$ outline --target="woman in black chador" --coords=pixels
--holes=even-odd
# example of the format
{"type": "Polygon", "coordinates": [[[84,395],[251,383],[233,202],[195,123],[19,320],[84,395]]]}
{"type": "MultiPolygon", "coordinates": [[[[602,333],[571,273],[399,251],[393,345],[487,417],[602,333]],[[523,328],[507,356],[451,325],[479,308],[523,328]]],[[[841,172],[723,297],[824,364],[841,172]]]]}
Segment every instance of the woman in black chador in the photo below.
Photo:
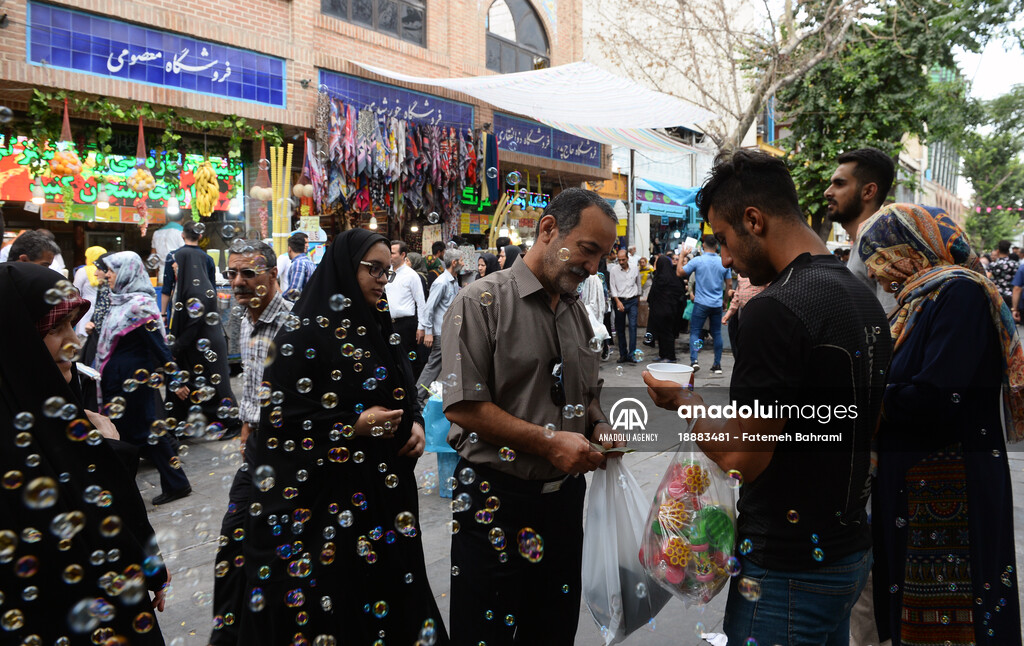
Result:
{"type": "Polygon", "coordinates": [[[165,644],[155,614],[164,609],[163,586],[169,580],[133,476],[125,467],[135,459],[131,447],[104,438],[116,434],[109,419],[83,409],[73,356],[78,339],[73,327],[89,306],[60,274],[30,262],[0,263],[0,301],[4,308],[0,326],[0,473],[4,473],[0,497],[0,585],[4,598],[0,611],[0,644],[67,644],[71,646],[108,643],[154,646],[165,644]]]}
{"type": "Polygon", "coordinates": [[[346,231],[333,242],[293,310],[294,317],[276,338],[264,376],[263,409],[253,459],[254,481],[245,540],[246,585],[240,642],[275,645],[305,638],[310,644],[412,644],[418,641],[447,645],[447,635],[427,579],[419,527],[414,463],[424,449],[424,432],[409,361],[392,326],[383,290],[391,274],[389,241],[384,237],[361,229],[346,231]]]}
{"type": "Polygon", "coordinates": [[[231,388],[227,344],[220,318],[215,287],[210,281],[207,265],[207,255],[201,248],[185,246],[174,252],[177,276],[168,333],[175,338],[171,350],[180,369],[190,373],[189,396],[183,399],[172,393],[168,393],[168,401],[173,403],[173,415],[179,422],[187,420],[190,408],[198,403],[206,419],[205,429],[227,440],[239,435],[241,423],[237,416],[230,416],[237,403],[231,388]]]}

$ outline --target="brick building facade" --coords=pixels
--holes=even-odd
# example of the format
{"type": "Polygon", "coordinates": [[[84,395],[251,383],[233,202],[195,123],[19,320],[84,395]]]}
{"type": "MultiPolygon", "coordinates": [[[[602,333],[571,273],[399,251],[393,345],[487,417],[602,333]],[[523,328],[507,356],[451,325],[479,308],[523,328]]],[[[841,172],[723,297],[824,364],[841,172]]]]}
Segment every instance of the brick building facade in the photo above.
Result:
{"type": "MultiPolygon", "coordinates": [[[[0,103],[18,112],[26,110],[31,88],[62,89],[126,104],[138,102],[190,111],[202,118],[233,113],[252,122],[283,126],[286,136],[312,130],[321,70],[354,76],[392,86],[400,85],[386,79],[376,78],[350,62],[357,61],[409,74],[438,77],[492,74],[487,65],[489,0],[220,0],[203,2],[198,0],[92,0],[60,1],[7,0],[8,24],[0,30],[0,103]],[[64,9],[144,27],[172,36],[233,47],[284,60],[284,105],[280,107],[82,71],[77,63],[32,60],[30,36],[34,9],[41,14],[48,8],[64,9]],[[395,9],[400,17],[420,9],[425,14],[420,33],[425,46],[334,16],[350,4],[372,10],[395,9]]],[[[553,66],[582,59],[582,0],[507,0],[514,11],[528,6],[543,27],[549,48],[548,61],[553,66]]],[[[603,154],[599,168],[502,150],[502,169],[514,167],[544,179],[545,189],[578,184],[584,180],[610,177],[609,163],[603,154]]],[[[474,128],[493,122],[493,109],[471,98],[441,89],[409,88],[419,92],[472,105],[474,128]]],[[[67,229],[78,224],[55,223],[54,228],[63,247],[78,260],[84,251],[82,236],[76,233],[69,242],[67,229]]],[[[10,203],[4,211],[10,225],[33,226],[31,215],[11,211],[10,203]]],[[[130,236],[125,248],[145,246],[144,241],[130,236]]],[[[71,114],[76,123],[88,123],[89,114],[71,114]]],[[[250,184],[255,170],[246,167],[246,184],[250,184]]],[[[92,228],[116,226],[89,223],[92,228]]],[[[301,163],[296,152],[295,171],[301,163]]]]}

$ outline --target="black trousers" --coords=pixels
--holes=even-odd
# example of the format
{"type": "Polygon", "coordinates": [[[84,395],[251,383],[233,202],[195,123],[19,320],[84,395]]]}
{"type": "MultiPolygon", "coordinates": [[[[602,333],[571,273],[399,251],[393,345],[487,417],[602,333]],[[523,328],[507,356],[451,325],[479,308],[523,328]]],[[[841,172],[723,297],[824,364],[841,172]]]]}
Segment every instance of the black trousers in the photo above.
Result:
{"type": "Polygon", "coordinates": [[[468,493],[472,501],[469,510],[453,514],[461,529],[452,538],[451,612],[449,623],[452,645],[475,646],[483,641],[490,646],[506,645],[573,644],[580,610],[584,500],[586,485],[584,477],[568,477],[554,493],[541,493],[539,482],[520,480],[471,463],[462,458],[456,468],[457,473],[468,467],[476,472],[475,481],[468,486],[458,483],[453,496],[468,493]],[[476,513],[486,511],[489,500],[500,505],[489,522],[480,522],[476,513]],[[541,541],[527,542],[529,536],[539,536],[541,541]]]}
{"type": "Polygon", "coordinates": [[[416,334],[418,326],[418,318],[413,316],[392,319],[394,330],[402,338],[402,346],[406,353],[412,352],[416,352],[416,359],[411,361],[413,374],[418,375],[422,370],[426,362],[426,358],[427,352],[421,352],[421,347],[416,342],[416,334]]]}
{"type": "Polygon", "coordinates": [[[227,542],[217,550],[215,561],[214,597],[213,601],[214,627],[208,643],[217,646],[237,646],[239,637],[239,623],[245,596],[246,578],[243,556],[243,541],[235,536],[235,530],[243,530],[248,510],[253,471],[257,466],[250,461],[250,456],[255,455],[255,429],[249,436],[245,451],[245,464],[236,473],[229,491],[229,506],[222,520],[220,535],[228,538],[227,542]]]}
{"type": "Polygon", "coordinates": [[[736,349],[738,334],[738,322],[739,312],[738,312],[730,318],[727,324],[727,331],[730,343],[730,347],[734,360],[736,355],[736,349]]]}

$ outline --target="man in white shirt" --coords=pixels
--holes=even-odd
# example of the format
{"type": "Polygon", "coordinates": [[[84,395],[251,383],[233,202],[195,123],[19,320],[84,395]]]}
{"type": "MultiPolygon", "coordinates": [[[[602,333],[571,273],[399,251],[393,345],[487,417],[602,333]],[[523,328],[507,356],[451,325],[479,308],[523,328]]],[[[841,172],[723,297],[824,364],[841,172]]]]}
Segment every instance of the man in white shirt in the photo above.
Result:
{"type": "Polygon", "coordinates": [[[424,335],[423,345],[430,351],[425,365],[417,380],[417,396],[422,406],[429,396],[429,385],[439,376],[442,360],[441,333],[444,316],[459,291],[457,276],[464,265],[463,252],[458,249],[444,251],[442,260],[446,269],[433,281],[424,310],[420,314],[418,335],[421,331],[424,335]]]}
{"type": "MultiPolygon", "coordinates": [[[[406,352],[415,352],[419,343],[423,341],[425,332],[418,328],[418,317],[425,312],[425,301],[423,281],[417,272],[407,264],[408,246],[403,240],[392,240],[391,245],[391,263],[395,274],[391,282],[385,287],[387,298],[395,332],[399,334],[406,352]]],[[[423,361],[412,360],[415,375],[423,361]]]]}
{"type": "Polygon", "coordinates": [[[639,363],[635,357],[637,333],[637,322],[639,298],[641,291],[641,281],[638,266],[631,264],[625,249],[620,249],[617,256],[617,263],[608,266],[609,290],[615,310],[615,324],[620,356],[617,363],[639,363]],[[628,350],[626,336],[627,318],[628,316],[628,350]]]}
{"type": "Polygon", "coordinates": [[[630,245],[628,248],[628,260],[631,267],[637,267],[638,269],[640,256],[637,254],[637,250],[635,245],[630,245]]]}

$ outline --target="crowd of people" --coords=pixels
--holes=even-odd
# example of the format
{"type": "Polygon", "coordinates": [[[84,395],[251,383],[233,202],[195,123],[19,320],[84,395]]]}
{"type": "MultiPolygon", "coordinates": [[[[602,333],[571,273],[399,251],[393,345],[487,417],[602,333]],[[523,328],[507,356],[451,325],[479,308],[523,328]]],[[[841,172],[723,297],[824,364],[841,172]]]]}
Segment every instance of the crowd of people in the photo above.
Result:
{"type": "MultiPolygon", "coordinates": [[[[952,217],[929,206],[884,203],[894,180],[893,160],[871,148],[840,155],[826,195],[830,215],[854,240],[848,263],[835,256],[805,222],[786,163],[756,151],[722,154],[698,196],[698,207],[712,231],[698,243],[648,258],[616,244],[616,214],[602,197],[585,189],[566,188],[548,204],[528,251],[506,239],[474,258],[456,245],[435,243],[426,257],[373,231],[353,228],[335,236],[318,265],[309,260],[306,234],[294,233],[281,257],[265,242],[238,239],[228,248],[224,275],[237,305],[242,369],[240,398],[233,393],[215,269],[196,223],[164,228],[153,264],[134,252],[89,247],[71,282],[50,268],[60,249],[41,231],[19,235],[0,267],[1,330],[12,342],[0,357],[3,481],[0,543],[3,628],[21,643],[163,643],[156,615],[170,579],[134,479],[141,455],[157,469],[162,491],[151,503],[163,505],[192,493],[177,447],[193,438],[241,439],[243,462],[229,487],[215,562],[212,643],[572,644],[580,615],[585,475],[620,457],[601,400],[601,365],[617,340],[618,364],[637,364],[640,304],[647,303],[647,344],[658,347],[658,362],[678,362],[677,339],[688,331],[689,366],[698,370],[705,322],[713,347],[712,374],[721,373],[724,322],[734,351],[729,398],[743,405],[770,401],[795,406],[782,416],[693,419],[700,449],[741,484],[737,506],[735,558],[723,629],[732,644],[1021,644],[1008,446],[1024,437],[1024,355],[1016,325],[1024,272],[1009,243],[1000,243],[987,267],[952,217]],[[443,620],[427,579],[414,468],[425,447],[424,403],[438,396],[451,427],[447,442],[457,451],[451,522],[451,614],[443,620]],[[857,412],[821,420],[795,413],[809,404],[857,412]],[[148,274],[163,262],[161,301],[148,274]]],[[[701,393],[645,373],[641,375],[654,404],[673,411],[703,406],[701,393]]]]}

